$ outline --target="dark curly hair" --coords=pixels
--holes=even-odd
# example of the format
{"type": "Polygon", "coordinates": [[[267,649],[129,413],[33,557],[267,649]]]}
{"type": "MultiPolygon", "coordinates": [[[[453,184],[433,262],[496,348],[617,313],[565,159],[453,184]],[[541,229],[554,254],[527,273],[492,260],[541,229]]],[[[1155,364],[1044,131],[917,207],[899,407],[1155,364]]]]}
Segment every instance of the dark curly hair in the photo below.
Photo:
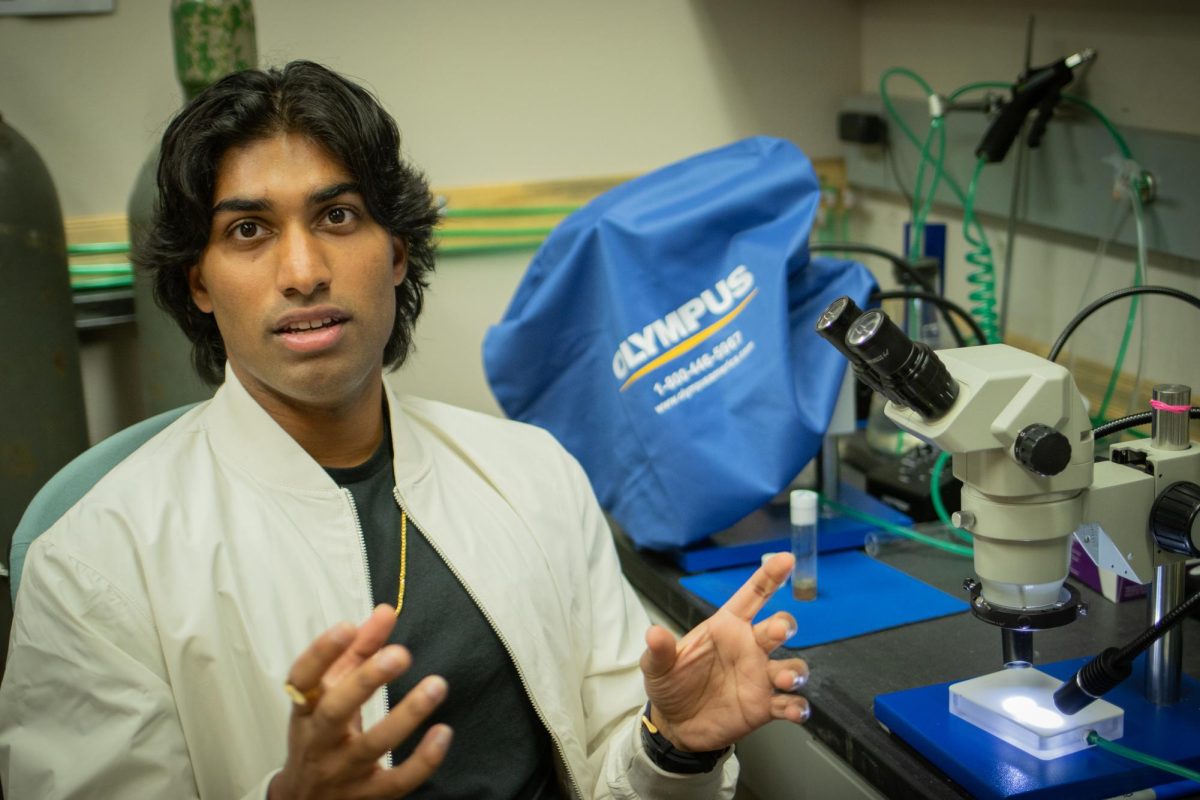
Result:
{"type": "Polygon", "coordinates": [[[413,330],[435,262],[434,228],[438,220],[437,210],[424,176],[400,157],[400,137],[396,124],[368,91],[319,64],[296,60],[279,69],[248,70],[228,75],[199,94],[173,119],[163,137],[157,175],[158,197],[153,222],[135,244],[132,259],[137,268],[152,276],[156,303],[174,318],[192,344],[193,363],[200,377],[211,386],[223,382],[226,350],[213,315],[202,312],[192,301],[188,280],[189,269],[199,261],[209,239],[213,213],[213,198],[219,160],[229,148],[283,133],[299,133],[315,141],[344,166],[358,184],[371,217],[407,245],[407,273],[395,290],[397,309],[395,326],[382,354],[384,366],[399,367],[411,348],[413,330]]]}

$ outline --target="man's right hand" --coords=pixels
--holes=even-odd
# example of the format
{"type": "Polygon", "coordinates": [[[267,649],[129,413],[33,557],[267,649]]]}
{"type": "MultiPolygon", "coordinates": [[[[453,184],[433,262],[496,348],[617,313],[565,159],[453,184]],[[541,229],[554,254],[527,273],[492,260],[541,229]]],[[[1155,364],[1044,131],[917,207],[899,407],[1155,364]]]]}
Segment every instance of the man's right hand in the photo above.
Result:
{"type": "Polygon", "coordinates": [[[441,676],[427,676],[370,729],[362,731],[361,708],[376,690],[407,670],[412,658],[403,646],[385,644],[395,621],[394,608],[381,604],[357,630],[349,623],[341,623],[318,637],[294,663],[287,682],[310,700],[293,707],[288,736],[288,753],[284,769],[270,781],[268,800],[316,800],[320,798],[392,798],[407,795],[428,779],[444,759],[453,732],[441,723],[430,728],[411,756],[399,765],[384,769],[377,761],[409,736],[444,699],[448,686],[441,676]]]}

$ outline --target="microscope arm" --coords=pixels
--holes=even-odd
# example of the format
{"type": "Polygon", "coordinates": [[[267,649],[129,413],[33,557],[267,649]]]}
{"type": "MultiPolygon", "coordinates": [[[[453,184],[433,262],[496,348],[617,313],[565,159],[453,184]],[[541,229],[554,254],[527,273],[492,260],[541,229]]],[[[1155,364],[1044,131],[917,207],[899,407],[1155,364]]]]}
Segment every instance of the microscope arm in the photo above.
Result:
{"type": "Polygon", "coordinates": [[[1147,534],[1147,523],[1155,498],[1155,478],[1137,469],[1110,461],[1104,461],[1095,465],[1093,482],[1084,499],[1083,524],[1074,536],[1091,560],[1098,566],[1139,584],[1150,583],[1154,575],[1155,558],[1153,540],[1147,534]]]}
{"type": "Polygon", "coordinates": [[[1187,523],[1189,496],[1195,497],[1195,485],[1200,479],[1200,448],[1194,445],[1181,449],[1162,449],[1145,440],[1113,446],[1110,459],[1095,465],[1093,482],[1084,499],[1083,524],[1074,536],[1094,563],[1136,583],[1148,584],[1153,581],[1156,567],[1184,561],[1195,554],[1196,534],[1187,523]],[[1171,519],[1177,515],[1171,506],[1184,506],[1182,525],[1171,519]],[[1171,502],[1182,497],[1182,502],[1171,502]]]}

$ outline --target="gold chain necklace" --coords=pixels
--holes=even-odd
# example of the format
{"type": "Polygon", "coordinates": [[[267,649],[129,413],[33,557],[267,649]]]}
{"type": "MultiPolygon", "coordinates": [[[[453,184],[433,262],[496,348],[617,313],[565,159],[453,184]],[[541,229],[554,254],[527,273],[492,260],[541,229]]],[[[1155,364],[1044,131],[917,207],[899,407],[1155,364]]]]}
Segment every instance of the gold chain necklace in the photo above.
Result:
{"type": "Polygon", "coordinates": [[[407,516],[405,511],[401,508],[401,544],[400,569],[398,591],[395,612],[396,617],[400,616],[404,601],[406,585],[407,521],[407,516]]]}

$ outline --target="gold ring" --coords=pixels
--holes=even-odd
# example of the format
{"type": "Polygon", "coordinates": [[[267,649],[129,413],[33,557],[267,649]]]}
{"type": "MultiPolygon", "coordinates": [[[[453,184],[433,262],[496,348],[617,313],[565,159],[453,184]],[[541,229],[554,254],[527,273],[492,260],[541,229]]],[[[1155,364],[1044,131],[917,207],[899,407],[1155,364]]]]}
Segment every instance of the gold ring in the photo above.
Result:
{"type": "Polygon", "coordinates": [[[302,708],[307,708],[315,705],[318,701],[323,693],[323,689],[320,684],[306,692],[302,691],[289,682],[284,684],[285,693],[289,696],[295,706],[302,708]]]}

